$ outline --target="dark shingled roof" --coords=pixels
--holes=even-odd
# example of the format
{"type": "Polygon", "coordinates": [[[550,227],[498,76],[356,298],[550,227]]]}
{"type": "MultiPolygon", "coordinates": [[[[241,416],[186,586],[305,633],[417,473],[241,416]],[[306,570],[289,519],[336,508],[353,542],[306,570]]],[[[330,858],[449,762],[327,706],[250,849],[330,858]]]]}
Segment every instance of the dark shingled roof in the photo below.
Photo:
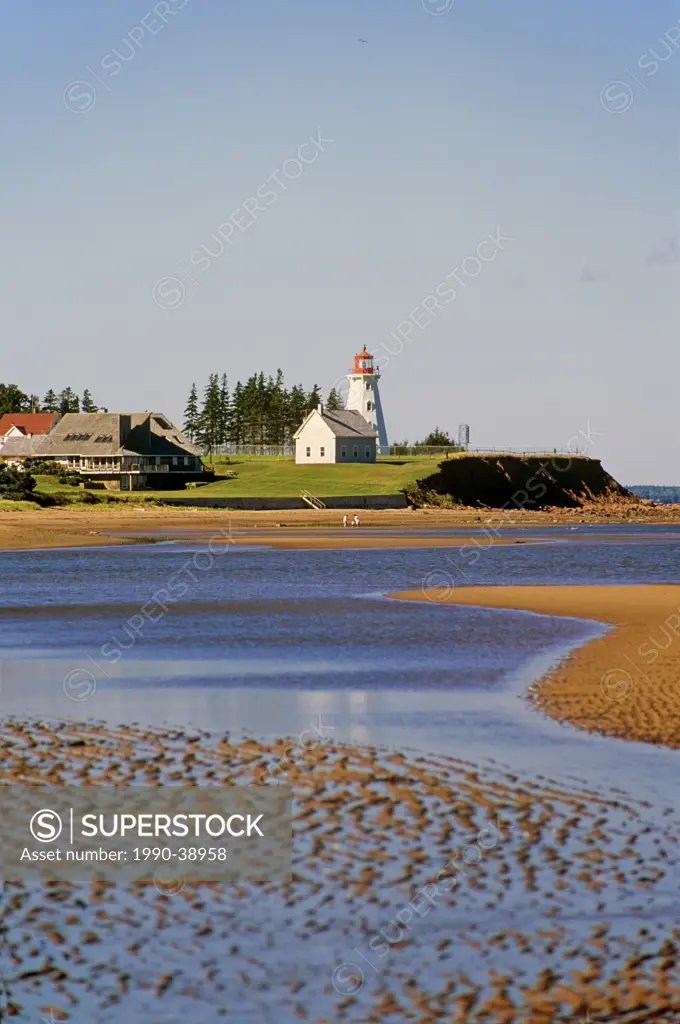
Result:
{"type": "Polygon", "coordinates": [[[318,413],[336,437],[357,437],[372,438],[377,437],[377,433],[358,411],[345,409],[329,411],[325,409],[318,413]]]}
{"type": "Polygon", "coordinates": [[[111,455],[117,453],[121,446],[120,434],[121,414],[97,412],[97,413],[66,413],[44,439],[40,454],[47,456],[76,455],[111,455]],[[110,442],[95,442],[95,438],[103,436],[112,437],[110,442]]]}
{"type": "Polygon", "coordinates": [[[46,439],[46,435],[27,436],[23,435],[8,438],[5,442],[0,441],[0,458],[12,458],[27,457],[38,458],[42,455],[44,443],[46,439]]]}
{"type": "MultiPolygon", "coordinates": [[[[55,457],[64,456],[104,456],[128,454],[147,455],[200,455],[200,451],[161,413],[110,413],[98,412],[94,413],[65,413],[48,434],[33,438],[32,452],[37,456],[55,457]]],[[[20,441],[25,439],[8,439],[0,454],[15,454],[5,450],[10,441],[20,441]]]]}

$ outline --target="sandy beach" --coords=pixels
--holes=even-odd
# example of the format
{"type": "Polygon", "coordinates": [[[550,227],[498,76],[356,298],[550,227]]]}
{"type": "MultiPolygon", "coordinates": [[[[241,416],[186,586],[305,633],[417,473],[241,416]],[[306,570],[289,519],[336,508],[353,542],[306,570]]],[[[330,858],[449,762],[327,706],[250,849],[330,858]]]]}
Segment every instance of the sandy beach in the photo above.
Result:
{"type": "Polygon", "coordinates": [[[416,531],[445,527],[487,529],[484,544],[497,542],[492,533],[495,527],[574,525],[593,523],[612,524],[646,522],[672,525],[680,522],[680,507],[636,504],[632,506],[613,504],[574,509],[550,509],[538,512],[503,509],[471,509],[346,510],[350,516],[357,512],[361,524],[359,528],[342,529],[343,510],[265,511],[253,512],[191,508],[173,509],[155,506],[50,508],[19,511],[0,511],[0,550],[111,545],[131,542],[129,537],[111,536],[111,532],[151,536],[162,530],[211,531],[221,537],[223,531],[235,530],[233,542],[291,548],[435,546],[451,545],[451,538],[427,536],[416,531]],[[379,536],[370,532],[377,527],[384,529],[410,528],[414,536],[379,536]],[[307,535],[306,527],[329,528],[328,536],[307,535]]]}
{"type": "Polygon", "coordinates": [[[566,721],[584,730],[634,740],[680,748],[680,585],[590,585],[473,587],[396,593],[391,596],[409,600],[425,600],[527,611],[543,614],[595,620],[610,627],[608,631],[575,651],[532,689],[531,696],[537,707],[555,719],[566,721]]]}
{"type": "Polygon", "coordinates": [[[644,808],[619,796],[478,767],[453,757],[414,756],[341,745],[239,742],[184,732],[8,720],[0,727],[4,752],[1,782],[104,784],[138,781],[155,786],[180,777],[185,785],[290,782],[296,794],[293,877],[291,883],[210,885],[8,884],[4,915],[10,961],[6,978],[7,1016],[29,1021],[51,1013],[54,1021],[174,1020],[257,1019],[228,1012],[228,1006],[260,1006],[259,1020],[290,1019],[329,1022],[437,1021],[542,1024],[570,1020],[643,1022],[680,1012],[679,942],[673,903],[666,897],[680,825],[671,818],[647,822],[644,808]],[[616,902],[615,920],[602,923],[601,911],[616,902]]]}
{"type": "MultiPolygon", "coordinates": [[[[58,720],[40,707],[36,716],[2,718],[0,783],[100,786],[133,783],[152,785],[291,784],[295,797],[292,876],[289,882],[194,885],[181,878],[158,884],[7,883],[2,923],[8,937],[0,1004],[9,1020],[115,1024],[123,1017],[158,1024],[182,1020],[210,1024],[223,1017],[245,1024],[293,1021],[358,1024],[490,1024],[606,1024],[680,1020],[680,930],[677,926],[675,873],[680,825],[672,800],[622,788],[626,780],[571,771],[559,774],[549,758],[545,771],[519,767],[491,727],[483,760],[452,742],[443,753],[422,753],[326,740],[251,739],[180,726],[172,729],[58,720]]],[[[680,746],[674,688],[680,666],[680,585],[463,587],[390,593],[389,597],[430,602],[446,601],[595,620],[604,634],[579,648],[529,692],[535,706],[553,718],[616,737],[680,746]]],[[[224,531],[224,518],[172,512],[159,529],[224,531]]],[[[301,526],[278,527],[245,525],[239,543],[269,543],[276,532],[305,537],[301,526]]],[[[84,529],[78,513],[63,513],[62,538],[84,529]]],[[[450,650],[449,610],[436,609],[442,625],[442,657],[450,650]]],[[[136,534],[147,513],[130,512],[125,527],[136,534]]],[[[96,521],[98,529],[120,529],[117,510],[108,522],[96,521]]],[[[423,610],[384,601],[414,619],[423,610]]],[[[574,545],[589,567],[588,544],[574,545]]],[[[494,693],[479,695],[493,711],[494,693]]],[[[329,529],[329,548],[343,531],[329,529]]],[[[525,716],[541,720],[512,697],[525,716]]],[[[432,645],[432,634],[419,636],[419,644],[432,645]]],[[[533,548],[549,561],[553,549],[533,548]]],[[[424,543],[415,528],[406,540],[424,543]]],[[[611,742],[578,736],[591,745],[611,742]]]]}

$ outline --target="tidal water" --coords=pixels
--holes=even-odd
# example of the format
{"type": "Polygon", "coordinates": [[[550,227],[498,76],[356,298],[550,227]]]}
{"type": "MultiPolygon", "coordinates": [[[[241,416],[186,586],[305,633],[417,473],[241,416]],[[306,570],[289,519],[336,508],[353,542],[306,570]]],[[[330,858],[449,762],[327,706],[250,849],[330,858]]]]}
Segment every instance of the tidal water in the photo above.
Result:
{"type": "Polygon", "coordinates": [[[525,530],[533,537],[505,546],[488,546],[481,534],[478,547],[283,550],[215,542],[199,530],[190,544],[181,539],[151,545],[0,553],[0,706],[3,714],[101,720],[113,724],[167,725],[263,738],[283,735],[354,742],[486,760],[536,772],[593,778],[654,801],[676,769],[674,752],[586,735],[544,719],[522,699],[528,685],[569,649],[606,628],[597,623],[525,613],[398,601],[384,596],[389,591],[437,586],[443,592],[460,583],[613,583],[680,582],[680,531],[667,527],[577,527],[567,539],[562,527],[525,530]]]}

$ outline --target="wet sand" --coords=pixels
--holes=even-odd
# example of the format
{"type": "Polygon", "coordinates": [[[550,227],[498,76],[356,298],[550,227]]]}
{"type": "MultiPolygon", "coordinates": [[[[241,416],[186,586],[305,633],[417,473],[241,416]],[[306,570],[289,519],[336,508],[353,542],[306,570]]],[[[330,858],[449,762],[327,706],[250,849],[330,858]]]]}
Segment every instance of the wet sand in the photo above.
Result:
{"type": "Polygon", "coordinates": [[[394,593],[392,597],[518,610],[596,620],[613,628],[572,653],[530,691],[533,702],[548,715],[588,731],[675,748],[680,747],[680,584],[654,585],[586,585],[465,587],[394,593]]]}
{"type": "Polygon", "coordinates": [[[499,542],[493,534],[493,528],[534,525],[546,526],[594,523],[680,523],[680,507],[635,505],[552,510],[538,512],[491,509],[346,510],[350,517],[356,511],[360,519],[360,528],[342,528],[343,510],[266,511],[258,512],[194,509],[161,509],[155,506],[97,508],[87,507],[0,511],[0,550],[116,545],[127,543],[149,531],[148,539],[163,530],[214,531],[216,539],[224,539],[223,531],[233,531],[233,543],[270,545],[279,548],[298,548],[451,546],[457,543],[456,539],[418,534],[421,529],[469,527],[486,531],[482,544],[499,542]],[[413,530],[412,536],[377,536],[371,533],[374,527],[413,530]],[[305,527],[329,527],[328,536],[309,536],[305,527]],[[111,536],[113,532],[129,533],[129,537],[111,536]]]}
{"type": "Polygon", "coordinates": [[[648,809],[617,793],[600,793],[583,784],[526,779],[499,767],[483,769],[452,757],[403,755],[325,742],[307,744],[243,742],[186,732],[10,720],[0,726],[4,755],[0,783],[150,784],[290,783],[297,797],[292,883],[185,886],[180,880],[153,885],[6,884],[3,923],[9,960],[4,979],[7,1017],[106,1024],[125,1018],[150,1022],[185,1019],[205,1024],[223,1016],[240,1021],[390,1022],[533,1024],[680,1019],[680,929],[676,928],[674,867],[680,825],[668,807],[647,821],[648,809]]]}

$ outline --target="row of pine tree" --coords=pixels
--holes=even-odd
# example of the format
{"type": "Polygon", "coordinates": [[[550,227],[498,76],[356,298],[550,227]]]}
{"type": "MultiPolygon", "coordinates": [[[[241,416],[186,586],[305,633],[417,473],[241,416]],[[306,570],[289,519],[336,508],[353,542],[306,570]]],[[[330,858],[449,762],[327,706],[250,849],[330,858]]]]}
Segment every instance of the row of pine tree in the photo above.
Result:
{"type": "Polygon", "coordinates": [[[89,412],[106,411],[95,404],[89,390],[85,389],[81,398],[68,386],[58,393],[50,388],[42,400],[37,395],[24,393],[16,384],[0,384],[0,415],[5,413],[40,412],[47,412],[64,414],[70,412],[89,412]]]}
{"type": "MultiPolygon", "coordinates": [[[[308,413],[322,401],[320,388],[316,385],[308,392],[299,384],[286,388],[282,370],[278,369],[275,377],[254,373],[243,385],[239,380],[230,392],[226,374],[211,373],[200,403],[196,384],[192,385],[184,416],[184,431],[191,440],[209,452],[226,444],[282,446],[291,442],[293,435],[308,413]]],[[[69,386],[57,393],[50,388],[42,400],[38,396],[25,394],[17,385],[0,383],[0,414],[37,411],[59,413],[108,411],[95,404],[89,390],[85,389],[81,399],[69,386]]],[[[437,427],[425,439],[413,444],[429,446],[453,446],[456,442],[437,427]]],[[[332,388],[324,404],[329,411],[343,407],[340,395],[332,388]]],[[[406,439],[401,445],[408,446],[406,439]]]]}
{"type": "MultiPolygon", "coordinates": [[[[317,384],[307,393],[300,383],[287,388],[282,370],[278,369],[275,377],[265,377],[264,373],[254,374],[244,384],[239,380],[230,392],[226,374],[211,373],[200,403],[196,384],[192,385],[184,416],[184,433],[207,451],[213,451],[217,446],[229,444],[248,445],[282,445],[290,443],[293,435],[308,413],[322,402],[321,392],[317,384]]],[[[340,397],[333,388],[326,399],[325,405],[329,410],[342,408],[340,397]]]]}

